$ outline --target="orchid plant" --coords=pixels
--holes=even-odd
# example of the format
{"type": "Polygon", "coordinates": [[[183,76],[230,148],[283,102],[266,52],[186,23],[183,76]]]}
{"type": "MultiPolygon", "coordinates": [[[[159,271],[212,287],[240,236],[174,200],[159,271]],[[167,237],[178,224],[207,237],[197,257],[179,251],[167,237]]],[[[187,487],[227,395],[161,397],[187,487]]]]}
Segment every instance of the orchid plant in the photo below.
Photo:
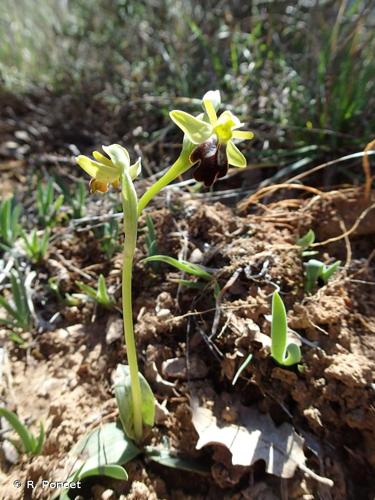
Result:
{"type": "Polygon", "coordinates": [[[217,116],[221,101],[219,91],[208,91],[202,99],[203,112],[196,117],[183,111],[175,110],[170,113],[171,120],[184,132],[182,149],[178,158],[162,177],[147,190],[138,201],[133,182],[140,173],[141,169],[140,159],[131,165],[129,154],[125,148],[117,144],[102,147],[105,154],[96,151],[92,152],[94,159],[81,155],[77,157],[77,164],[91,176],[90,187],[91,192],[107,192],[110,185],[121,190],[124,219],[124,230],[125,236],[123,252],[122,285],[122,304],[125,342],[127,351],[128,366],[120,365],[117,371],[118,378],[115,382],[115,391],[121,418],[125,431],[131,438],[138,442],[142,440],[144,425],[152,426],[154,419],[154,397],[148,383],[139,372],[133,323],[132,306],[132,277],[133,261],[137,240],[138,218],[151,200],[166,186],[192,167],[194,168],[193,177],[199,181],[203,181],[206,186],[211,186],[217,179],[226,175],[229,165],[241,168],[246,167],[246,160],[232,140],[252,139],[253,132],[237,130],[244,125],[229,109],[217,116]]]}

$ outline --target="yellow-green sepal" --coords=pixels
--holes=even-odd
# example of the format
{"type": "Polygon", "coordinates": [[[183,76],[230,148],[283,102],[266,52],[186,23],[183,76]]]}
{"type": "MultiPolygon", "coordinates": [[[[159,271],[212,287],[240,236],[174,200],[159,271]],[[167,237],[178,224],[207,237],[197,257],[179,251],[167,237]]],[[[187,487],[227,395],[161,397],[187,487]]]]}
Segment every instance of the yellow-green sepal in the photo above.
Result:
{"type": "Polygon", "coordinates": [[[119,169],[114,166],[110,166],[106,164],[95,161],[84,155],[79,155],[76,159],[79,166],[89,175],[93,178],[100,182],[109,183],[113,182],[119,178],[119,169]]]}
{"type": "Polygon", "coordinates": [[[129,168],[130,164],[130,159],[128,151],[122,146],[118,144],[113,144],[109,146],[102,146],[103,150],[107,154],[114,165],[121,170],[129,168]]]}
{"type": "Polygon", "coordinates": [[[211,136],[213,131],[212,126],[208,123],[190,114],[183,111],[175,110],[169,113],[172,120],[186,135],[193,144],[199,144],[207,140],[211,136]]]}
{"type": "Polygon", "coordinates": [[[232,141],[228,141],[228,142],[226,146],[226,152],[227,156],[228,164],[237,167],[242,168],[246,167],[247,163],[246,159],[239,149],[236,147],[232,141]]]}
{"type": "Polygon", "coordinates": [[[140,175],[141,171],[141,158],[139,157],[137,161],[132,165],[129,168],[129,173],[131,180],[133,180],[137,178],[140,175]]]}

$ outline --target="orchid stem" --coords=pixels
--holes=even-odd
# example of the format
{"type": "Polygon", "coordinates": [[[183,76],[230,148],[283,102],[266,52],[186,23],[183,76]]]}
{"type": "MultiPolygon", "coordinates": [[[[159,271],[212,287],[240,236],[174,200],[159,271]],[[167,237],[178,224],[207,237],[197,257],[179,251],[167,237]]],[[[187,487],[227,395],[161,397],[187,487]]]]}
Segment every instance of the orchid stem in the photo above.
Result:
{"type": "Polygon", "coordinates": [[[180,155],[175,162],[163,176],[148,189],[140,199],[138,205],[138,217],[142,212],[143,210],[156,195],[166,186],[172,182],[178,177],[187,171],[192,165],[191,161],[189,159],[191,151],[191,148],[183,148],[180,155]]]}
{"type": "Polygon", "coordinates": [[[124,218],[124,226],[125,238],[123,252],[122,287],[122,302],[124,333],[131,384],[131,389],[133,412],[133,420],[135,440],[139,442],[142,438],[143,432],[142,401],[142,397],[138,366],[136,347],[134,332],[132,309],[132,277],[133,259],[136,247],[137,233],[137,199],[132,181],[124,182],[125,173],[122,182],[122,194],[124,218]]]}

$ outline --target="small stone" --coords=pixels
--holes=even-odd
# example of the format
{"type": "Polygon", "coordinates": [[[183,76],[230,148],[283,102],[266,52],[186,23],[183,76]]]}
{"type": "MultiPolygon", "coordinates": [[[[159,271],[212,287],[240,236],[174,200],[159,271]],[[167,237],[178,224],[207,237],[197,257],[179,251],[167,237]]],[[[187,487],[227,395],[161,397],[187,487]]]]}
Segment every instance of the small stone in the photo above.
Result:
{"type": "MultiPolygon", "coordinates": [[[[184,356],[179,358],[172,358],[167,360],[162,363],[162,374],[166,377],[172,379],[177,379],[186,380],[188,377],[188,373],[186,359],[184,356]]],[[[190,378],[195,379],[203,378],[207,375],[208,371],[208,366],[196,355],[190,356],[189,371],[190,378]]]]}
{"type": "Polygon", "coordinates": [[[45,397],[45,398],[49,397],[58,391],[58,390],[61,386],[61,380],[60,380],[56,378],[47,378],[47,379],[43,381],[42,385],[39,388],[37,392],[37,396],[45,397]]]}
{"type": "Polygon", "coordinates": [[[14,134],[16,139],[26,142],[29,142],[31,138],[30,137],[27,131],[22,130],[18,130],[17,132],[16,130],[14,134]]]}
{"type": "Polygon", "coordinates": [[[106,334],[105,341],[106,339],[106,344],[109,345],[122,338],[123,332],[123,324],[122,319],[114,315],[111,315],[108,319],[106,329],[106,334]]]}
{"type": "Polygon", "coordinates": [[[168,317],[171,313],[170,309],[167,309],[163,308],[158,311],[156,315],[159,319],[164,319],[168,317]]]}
{"type": "Polygon", "coordinates": [[[202,262],[203,260],[204,255],[199,248],[195,248],[191,254],[190,253],[189,261],[193,263],[197,263],[198,264],[202,262]]]}
{"type": "Polygon", "coordinates": [[[16,464],[18,462],[19,456],[17,450],[10,441],[6,440],[2,443],[2,448],[6,461],[12,464],[16,464]]]}
{"type": "Polygon", "coordinates": [[[109,489],[106,489],[101,495],[101,500],[111,500],[115,499],[115,495],[113,490],[109,489]]]}

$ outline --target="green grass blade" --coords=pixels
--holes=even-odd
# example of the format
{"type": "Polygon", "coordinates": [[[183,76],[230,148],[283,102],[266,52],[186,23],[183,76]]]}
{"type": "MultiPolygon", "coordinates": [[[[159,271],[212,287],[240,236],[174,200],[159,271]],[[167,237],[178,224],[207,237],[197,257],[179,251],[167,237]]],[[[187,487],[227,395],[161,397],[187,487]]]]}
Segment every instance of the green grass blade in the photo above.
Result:
{"type": "Polygon", "coordinates": [[[39,430],[39,434],[37,439],[36,440],[33,453],[36,454],[40,454],[42,450],[43,445],[45,440],[45,432],[44,427],[42,422],[40,422],[39,430]]]}
{"type": "Polygon", "coordinates": [[[91,298],[95,300],[96,300],[97,296],[97,291],[92,287],[80,281],[76,281],[76,284],[80,289],[82,291],[91,298]]]}
{"type": "Polygon", "coordinates": [[[14,431],[18,434],[21,440],[23,446],[26,453],[33,453],[33,442],[32,437],[33,437],[24,424],[22,424],[15,413],[2,407],[0,410],[0,416],[4,417],[9,423],[13,427],[14,431]]]}
{"type": "Polygon", "coordinates": [[[184,260],[178,260],[172,257],[163,255],[154,255],[156,256],[151,256],[144,259],[143,258],[143,262],[162,262],[170,265],[181,271],[188,273],[188,274],[202,278],[202,279],[211,280],[212,277],[210,273],[206,271],[203,267],[189,262],[184,260]]]}
{"type": "Polygon", "coordinates": [[[336,271],[337,271],[341,264],[341,262],[340,260],[335,262],[329,266],[325,266],[325,267],[321,274],[321,277],[326,284],[328,281],[336,271]]]}
{"type": "Polygon", "coordinates": [[[106,306],[110,305],[112,301],[108,293],[104,276],[100,274],[98,282],[98,290],[96,296],[98,302],[103,305],[106,306]]]}
{"type": "Polygon", "coordinates": [[[232,384],[234,386],[238,380],[238,379],[243,371],[244,371],[251,361],[253,356],[253,355],[251,352],[246,358],[237,371],[233,379],[232,384]]]}

